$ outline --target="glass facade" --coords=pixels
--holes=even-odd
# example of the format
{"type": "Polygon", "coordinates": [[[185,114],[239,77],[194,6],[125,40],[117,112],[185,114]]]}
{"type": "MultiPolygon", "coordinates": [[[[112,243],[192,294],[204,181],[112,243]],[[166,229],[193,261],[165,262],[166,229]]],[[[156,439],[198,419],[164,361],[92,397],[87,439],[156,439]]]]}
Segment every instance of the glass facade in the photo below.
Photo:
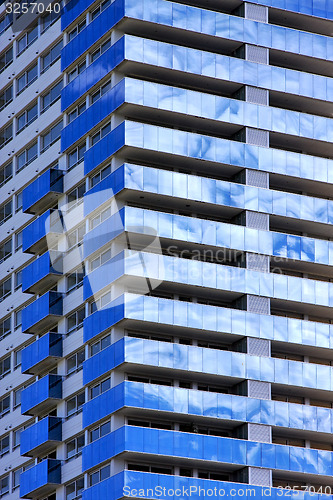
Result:
{"type": "Polygon", "coordinates": [[[333,196],[333,77],[333,9],[328,0],[102,0],[72,0],[61,3],[61,12],[37,13],[26,30],[23,26],[24,15],[11,18],[0,5],[1,44],[0,54],[1,176],[0,301],[0,495],[8,500],[95,500],[131,498],[274,498],[297,496],[303,500],[333,498],[333,270],[333,196]]]}

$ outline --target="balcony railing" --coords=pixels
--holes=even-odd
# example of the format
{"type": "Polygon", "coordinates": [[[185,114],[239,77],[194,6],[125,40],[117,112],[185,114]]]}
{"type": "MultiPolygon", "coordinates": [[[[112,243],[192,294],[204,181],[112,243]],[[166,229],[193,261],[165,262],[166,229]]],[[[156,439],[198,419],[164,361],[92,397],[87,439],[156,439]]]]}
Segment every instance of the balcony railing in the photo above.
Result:
{"type": "Polygon", "coordinates": [[[20,451],[21,455],[34,457],[42,454],[46,454],[53,448],[62,441],[62,419],[58,417],[48,416],[26,429],[21,433],[20,444],[20,451]]]}
{"type": "Polygon", "coordinates": [[[23,252],[32,253],[43,253],[43,251],[57,243],[59,237],[63,232],[63,227],[60,214],[58,210],[48,210],[25,228],[23,229],[22,240],[22,248],[23,252]]]}
{"type": "Polygon", "coordinates": [[[63,269],[63,253],[54,250],[50,250],[38,258],[28,266],[23,269],[22,276],[22,291],[25,293],[40,293],[41,290],[48,288],[52,288],[57,282],[62,275],[63,269]]]}
{"type": "Polygon", "coordinates": [[[54,205],[58,198],[63,192],[63,171],[55,168],[51,168],[41,175],[24,189],[22,195],[22,208],[25,213],[37,214],[42,212],[54,205]]]}
{"type": "Polygon", "coordinates": [[[49,291],[24,308],[22,312],[22,331],[26,333],[39,333],[48,329],[49,329],[56,324],[58,319],[62,316],[63,310],[63,296],[61,292],[49,291]]]}
{"type": "Polygon", "coordinates": [[[61,484],[61,461],[53,459],[46,459],[28,470],[23,472],[20,477],[20,498],[36,498],[37,496],[42,498],[52,491],[57,485],[61,484]]]}
{"type": "Polygon", "coordinates": [[[22,391],[21,400],[21,414],[36,415],[42,412],[46,412],[53,408],[62,398],[62,377],[58,375],[49,374],[32,384],[22,391]]]}
{"type": "Polygon", "coordinates": [[[22,350],[22,363],[21,367],[22,373],[32,374],[36,374],[39,372],[52,369],[56,364],[58,360],[62,357],[62,335],[57,333],[49,332],[22,350]]]}

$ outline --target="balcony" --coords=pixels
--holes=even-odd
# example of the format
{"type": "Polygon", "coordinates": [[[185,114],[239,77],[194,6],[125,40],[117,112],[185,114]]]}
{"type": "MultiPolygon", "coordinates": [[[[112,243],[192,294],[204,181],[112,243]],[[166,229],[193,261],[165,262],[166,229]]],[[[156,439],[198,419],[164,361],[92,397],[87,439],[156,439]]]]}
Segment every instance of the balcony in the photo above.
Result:
{"type": "Polygon", "coordinates": [[[41,175],[33,182],[24,189],[22,195],[22,206],[23,212],[31,214],[37,214],[43,212],[55,204],[60,194],[63,194],[63,171],[53,168],[51,168],[41,175]]]}
{"type": "Polygon", "coordinates": [[[36,374],[39,372],[46,370],[51,370],[56,364],[58,359],[62,357],[62,335],[60,334],[50,332],[45,335],[30,345],[23,349],[22,354],[22,373],[31,374],[36,374]]]}
{"type": "Polygon", "coordinates": [[[25,228],[24,227],[22,238],[22,251],[28,253],[41,253],[56,244],[60,236],[63,232],[63,227],[59,211],[57,210],[48,210],[25,228]]]}
{"type": "Polygon", "coordinates": [[[43,289],[52,288],[57,282],[62,275],[63,269],[63,256],[62,252],[51,250],[42,255],[24,269],[22,273],[22,291],[25,293],[39,293],[43,289]]]}
{"type": "Polygon", "coordinates": [[[45,455],[59,443],[62,441],[62,419],[58,417],[46,417],[23,431],[21,435],[20,450],[21,455],[34,457],[38,455],[45,455]]]}
{"type": "Polygon", "coordinates": [[[47,459],[41,462],[30,469],[22,473],[20,479],[20,498],[34,498],[47,496],[56,486],[61,484],[61,460],[47,459]]]}
{"type": "Polygon", "coordinates": [[[22,314],[22,331],[26,333],[39,333],[47,330],[56,324],[58,319],[62,316],[63,310],[63,296],[60,292],[50,291],[40,297],[23,309],[22,314]]]}
{"type": "Polygon", "coordinates": [[[21,406],[21,413],[29,415],[37,415],[42,412],[46,412],[52,409],[62,398],[62,376],[53,374],[51,375],[47,375],[29,386],[22,391],[21,406]]]}

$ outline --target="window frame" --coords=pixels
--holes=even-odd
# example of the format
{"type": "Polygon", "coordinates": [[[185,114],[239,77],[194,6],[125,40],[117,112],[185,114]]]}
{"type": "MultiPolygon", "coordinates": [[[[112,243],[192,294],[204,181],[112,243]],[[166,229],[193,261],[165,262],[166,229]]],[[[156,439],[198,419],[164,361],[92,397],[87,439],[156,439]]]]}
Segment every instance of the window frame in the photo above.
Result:
{"type": "Polygon", "coordinates": [[[17,41],[17,49],[16,54],[17,58],[19,56],[29,47],[37,40],[39,36],[38,29],[38,23],[36,23],[36,25],[32,28],[31,28],[22,35],[17,41]],[[23,48],[19,49],[20,42],[24,39],[25,39],[25,44],[23,48]],[[35,35],[30,40],[30,36],[35,30],[35,35]]]}
{"type": "Polygon", "coordinates": [[[0,101],[1,103],[2,95],[3,97],[3,103],[2,105],[0,104],[0,111],[1,111],[8,105],[13,101],[13,84],[11,84],[1,92],[0,97],[0,101]],[[11,93],[11,97],[8,98],[8,91],[10,91],[11,90],[10,95],[11,93]]]}
{"type": "Polygon", "coordinates": [[[66,400],[66,418],[70,418],[70,417],[75,415],[82,411],[83,404],[85,404],[85,392],[84,390],[79,392],[70,398],[66,400]],[[69,412],[68,409],[68,404],[75,399],[75,409],[69,412]],[[83,396],[83,400],[82,404],[78,403],[78,398],[80,397],[83,396]]]}
{"type": "Polygon", "coordinates": [[[69,171],[79,164],[83,161],[84,161],[84,154],[86,151],[86,144],[87,143],[83,142],[77,146],[67,154],[67,171],[69,171]],[[76,154],[76,159],[74,163],[70,163],[70,159],[72,155],[73,155],[76,154]],[[82,155],[81,153],[82,149],[83,151],[82,155]]]}
{"type": "Polygon", "coordinates": [[[61,132],[63,128],[63,122],[62,118],[54,124],[47,132],[41,135],[41,143],[42,145],[40,153],[41,154],[45,152],[48,149],[56,142],[60,139],[61,135],[61,132]],[[46,146],[45,144],[45,138],[49,136],[50,136],[50,140],[46,146]],[[60,130],[58,131],[58,126],[61,126],[60,130]],[[57,134],[56,137],[52,136],[56,134],[57,134]]]}
{"type": "Polygon", "coordinates": [[[76,310],[72,313],[66,317],[67,333],[68,334],[69,334],[79,329],[83,326],[83,321],[85,318],[85,306],[82,306],[76,310]],[[74,317],[72,316],[75,316],[75,324],[73,327],[69,328],[68,325],[70,318],[74,317]],[[79,318],[78,314],[81,312],[82,310],[84,315],[81,322],[78,322],[79,318]]]}
{"type": "Polygon", "coordinates": [[[16,97],[18,96],[27,88],[38,79],[38,65],[36,61],[36,63],[32,65],[26,70],[20,76],[16,78],[17,89],[16,93],[16,97]],[[25,79],[23,87],[19,89],[19,81],[23,78],[25,79]],[[29,80],[29,75],[31,71],[36,70],[36,74],[30,79],[29,80]]]}
{"type": "Polygon", "coordinates": [[[35,160],[38,156],[38,144],[36,139],[30,146],[25,148],[21,153],[16,156],[16,173],[20,172],[27,166],[35,160]],[[19,158],[23,157],[24,154],[24,162],[20,167],[19,164],[19,158]],[[28,158],[31,151],[35,152],[32,157],[28,158]]]}
{"type": "Polygon", "coordinates": [[[46,53],[41,56],[41,67],[40,74],[42,74],[46,72],[61,56],[61,51],[63,47],[63,39],[61,39],[50,48],[46,53]],[[47,56],[50,56],[50,61],[46,66],[44,62],[44,61],[47,56]],[[51,53],[55,50],[53,49],[57,49],[58,53],[56,55],[54,59],[51,53]],[[60,50],[59,51],[58,46],[60,46],[60,50]]]}
{"type": "Polygon", "coordinates": [[[77,351],[66,358],[66,376],[69,376],[77,372],[83,368],[83,363],[85,360],[85,348],[82,348],[77,351]],[[74,367],[69,369],[68,367],[69,361],[73,358],[75,358],[75,365],[74,367]],[[83,353],[83,358],[81,362],[78,356],[82,355],[83,353]]]}
{"type": "Polygon", "coordinates": [[[41,109],[40,114],[42,114],[45,112],[54,104],[61,98],[61,91],[63,87],[63,80],[61,79],[54,85],[50,88],[48,92],[44,93],[41,97],[41,109]],[[52,91],[54,91],[59,85],[60,87],[60,91],[58,95],[56,95],[56,97],[52,99],[52,91]],[[44,105],[44,99],[48,96],[50,96],[50,102],[46,105],[44,105]]]}
{"type": "Polygon", "coordinates": [[[65,442],[66,446],[66,457],[65,461],[67,462],[77,457],[82,454],[82,450],[85,445],[85,436],[84,432],[80,434],[79,434],[73,438],[65,442]],[[68,446],[73,443],[74,443],[74,448],[73,452],[69,455],[68,446]],[[82,445],[81,447],[79,441],[83,441],[82,445]]]}

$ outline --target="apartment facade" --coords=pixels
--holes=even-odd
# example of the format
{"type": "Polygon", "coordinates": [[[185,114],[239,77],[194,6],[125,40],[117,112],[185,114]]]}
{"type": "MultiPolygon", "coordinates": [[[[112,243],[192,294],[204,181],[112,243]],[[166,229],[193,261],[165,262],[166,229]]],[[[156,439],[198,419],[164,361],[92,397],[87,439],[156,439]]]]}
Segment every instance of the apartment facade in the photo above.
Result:
{"type": "Polygon", "coordinates": [[[0,227],[0,497],[46,500],[145,498],[268,497],[330,498],[333,485],[333,314],[333,235],[331,229],[333,220],[332,29],[333,7],[328,0],[184,0],[178,3],[165,0],[70,1],[60,10],[57,3],[29,18],[27,29],[22,29],[23,15],[13,19],[5,3],[0,6],[0,227]]]}

